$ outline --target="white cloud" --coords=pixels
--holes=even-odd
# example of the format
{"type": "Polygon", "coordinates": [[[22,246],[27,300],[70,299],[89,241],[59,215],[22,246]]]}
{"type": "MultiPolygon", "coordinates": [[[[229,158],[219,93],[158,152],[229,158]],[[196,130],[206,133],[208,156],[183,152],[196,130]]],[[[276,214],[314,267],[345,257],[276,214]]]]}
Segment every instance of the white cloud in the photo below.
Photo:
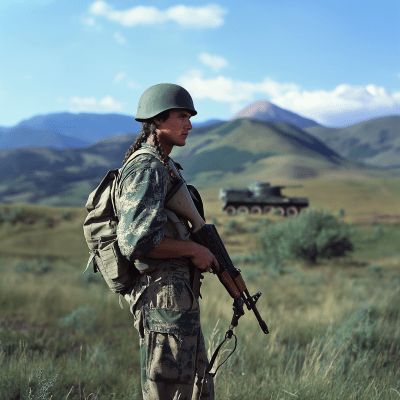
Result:
{"type": "Polygon", "coordinates": [[[227,13],[227,9],[222,8],[215,4],[211,4],[203,7],[189,7],[182,5],[172,7],[165,11],[165,14],[168,19],[172,20],[185,27],[204,28],[216,28],[220,26],[224,23],[223,16],[227,13]]]}
{"type": "Polygon", "coordinates": [[[222,57],[214,55],[211,55],[207,53],[204,52],[199,55],[199,60],[205,65],[210,67],[216,72],[225,67],[228,66],[228,61],[222,57]]]}
{"type": "Polygon", "coordinates": [[[129,80],[128,83],[128,87],[130,87],[132,89],[139,89],[140,87],[140,85],[131,80],[129,80]]]}
{"type": "Polygon", "coordinates": [[[122,44],[126,44],[127,41],[126,40],[119,32],[116,32],[114,35],[114,37],[118,43],[122,44]]]}
{"type": "Polygon", "coordinates": [[[113,82],[116,83],[123,79],[126,75],[126,73],[125,72],[121,72],[119,73],[118,73],[115,77],[113,82]]]}
{"type": "Polygon", "coordinates": [[[247,105],[247,103],[254,100],[256,94],[264,94],[269,96],[273,96],[278,94],[297,89],[297,85],[293,84],[282,84],[275,82],[266,77],[262,82],[256,83],[236,80],[220,75],[215,78],[204,79],[202,71],[192,70],[187,74],[182,76],[177,80],[195,97],[201,99],[211,99],[220,102],[229,103],[233,105],[240,103],[247,105]]]}
{"type": "Polygon", "coordinates": [[[192,70],[179,78],[178,82],[190,92],[195,99],[208,99],[218,102],[229,104],[233,115],[254,101],[262,99],[267,99],[278,106],[316,121],[324,125],[333,127],[346,126],[369,119],[387,115],[400,114],[400,92],[388,93],[385,88],[370,84],[366,86],[354,86],[346,84],[339,85],[331,91],[321,90],[308,91],[303,89],[295,83],[280,83],[267,78],[260,82],[251,82],[235,80],[221,75],[210,79],[203,78],[203,72],[196,70],[192,70]]]}
{"type": "Polygon", "coordinates": [[[91,4],[89,11],[95,15],[104,17],[111,21],[116,22],[124,26],[129,27],[140,25],[153,25],[163,23],[167,21],[173,21],[184,27],[191,28],[215,28],[221,26],[224,22],[223,16],[226,14],[227,10],[215,4],[211,4],[201,7],[192,7],[181,5],[171,7],[164,11],[159,10],[155,7],[149,6],[137,6],[126,10],[120,11],[114,10],[112,6],[102,0],[98,0],[91,4]]]}
{"type": "Polygon", "coordinates": [[[346,84],[342,84],[330,91],[321,90],[317,91],[296,90],[281,94],[271,98],[271,102],[279,106],[313,119],[323,125],[340,127],[354,124],[368,119],[395,114],[400,114],[400,92],[388,93],[385,88],[370,84],[366,86],[354,86],[346,84]]]}
{"type": "Polygon", "coordinates": [[[91,17],[88,17],[90,18],[87,18],[84,20],[85,24],[89,25],[87,26],[92,26],[92,28],[95,24],[95,19],[91,17]]]}
{"type": "Polygon", "coordinates": [[[70,103],[72,103],[70,110],[72,112],[112,112],[119,111],[123,108],[123,104],[116,101],[110,96],[107,96],[99,100],[97,100],[94,96],[82,98],[75,96],[70,99],[70,103]]]}

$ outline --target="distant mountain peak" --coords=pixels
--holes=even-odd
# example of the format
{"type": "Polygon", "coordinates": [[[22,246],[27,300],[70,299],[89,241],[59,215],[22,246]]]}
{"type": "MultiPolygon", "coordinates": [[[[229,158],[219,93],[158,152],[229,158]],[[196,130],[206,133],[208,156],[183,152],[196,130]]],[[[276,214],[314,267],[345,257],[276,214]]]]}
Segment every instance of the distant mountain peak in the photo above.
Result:
{"type": "Polygon", "coordinates": [[[267,112],[269,114],[276,114],[276,110],[277,106],[275,106],[270,102],[266,100],[261,100],[251,104],[239,113],[236,115],[240,115],[241,117],[250,116],[255,113],[263,113],[267,112]]]}
{"type": "Polygon", "coordinates": [[[253,103],[244,108],[244,109],[235,115],[232,119],[243,118],[252,118],[261,120],[266,121],[281,122],[285,122],[293,124],[301,128],[303,128],[320,125],[313,120],[302,117],[299,115],[289,111],[281,108],[266,100],[261,100],[253,103]]]}

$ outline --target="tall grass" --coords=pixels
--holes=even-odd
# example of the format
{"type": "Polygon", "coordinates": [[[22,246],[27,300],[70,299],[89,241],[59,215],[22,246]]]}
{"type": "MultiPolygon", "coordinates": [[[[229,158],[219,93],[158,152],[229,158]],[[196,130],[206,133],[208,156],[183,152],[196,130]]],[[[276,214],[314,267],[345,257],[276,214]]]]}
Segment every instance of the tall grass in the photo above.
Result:
{"type": "MultiPolygon", "coordinates": [[[[257,304],[260,312],[270,329],[270,335],[263,334],[254,317],[249,311],[241,318],[235,332],[238,338],[238,349],[219,370],[216,379],[216,393],[218,399],[396,399],[400,390],[400,272],[382,269],[380,279],[372,268],[360,267],[356,276],[328,261],[318,270],[297,264],[288,272],[278,276],[263,271],[262,265],[240,264],[243,271],[259,271],[257,281],[247,282],[251,295],[260,289],[263,293],[257,304]]],[[[0,302],[3,318],[0,333],[1,348],[0,357],[1,382],[0,391],[2,399],[27,399],[30,389],[32,396],[39,396],[40,383],[36,376],[39,367],[44,369],[43,378],[47,383],[60,374],[48,392],[56,399],[82,399],[86,398],[109,399],[141,399],[138,338],[127,308],[120,310],[117,299],[102,283],[88,284],[75,278],[63,278],[63,288],[51,287],[51,271],[45,276],[31,274],[27,283],[20,284],[24,300],[18,301],[22,294],[18,292],[19,275],[11,268],[3,268],[3,275],[0,302]],[[10,284],[4,285],[5,278],[10,284]]],[[[201,315],[203,329],[210,354],[222,340],[229,325],[232,314],[231,301],[215,277],[210,274],[205,277],[201,315]]],[[[233,344],[233,339],[225,348],[219,362],[224,360],[233,344]]],[[[55,264],[54,270],[61,268],[55,264]]]]}
{"type": "MultiPolygon", "coordinates": [[[[298,263],[286,264],[280,274],[266,269],[256,254],[260,249],[256,241],[263,228],[281,220],[271,215],[269,223],[255,216],[240,216],[226,229],[229,218],[222,213],[216,213],[218,228],[230,253],[243,274],[251,294],[261,291],[262,295],[257,304],[260,314],[269,326],[270,335],[263,334],[254,316],[247,310],[234,331],[238,338],[238,349],[219,370],[216,379],[216,399],[330,399],[400,399],[400,226],[382,223],[378,231],[374,225],[356,226],[353,257],[327,260],[313,267],[298,263]]],[[[0,399],[8,400],[45,398],[74,400],[91,399],[141,399],[139,341],[128,306],[121,310],[117,298],[98,276],[89,271],[82,275],[87,260],[81,225],[84,214],[72,209],[69,219],[62,217],[59,210],[35,207],[36,221],[33,225],[0,226],[0,237],[8,243],[3,246],[0,261],[0,399]],[[54,218],[55,225],[41,224],[41,217],[54,218]],[[47,239],[47,246],[37,246],[37,236],[47,239]],[[42,389],[50,384],[45,395],[42,389]]],[[[207,273],[202,288],[201,313],[202,327],[210,354],[223,339],[232,317],[232,301],[215,276],[207,273]]],[[[227,344],[219,362],[225,359],[233,345],[233,341],[227,344]]],[[[28,214],[33,211],[25,206],[24,211],[28,214]]]]}

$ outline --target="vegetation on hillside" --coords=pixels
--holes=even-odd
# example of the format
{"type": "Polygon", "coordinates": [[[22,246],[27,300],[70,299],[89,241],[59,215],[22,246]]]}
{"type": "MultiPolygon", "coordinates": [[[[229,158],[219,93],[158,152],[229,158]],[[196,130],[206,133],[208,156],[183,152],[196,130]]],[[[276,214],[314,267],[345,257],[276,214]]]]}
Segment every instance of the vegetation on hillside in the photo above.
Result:
{"type": "Polygon", "coordinates": [[[369,120],[350,126],[343,128],[330,128],[322,126],[317,126],[305,128],[305,131],[316,137],[326,145],[340,154],[344,157],[354,160],[362,161],[368,164],[384,167],[400,165],[399,158],[400,141],[399,128],[400,116],[393,115],[369,120]]]}
{"type": "MultiPolygon", "coordinates": [[[[359,176],[366,178],[377,175],[382,177],[399,176],[395,171],[389,172],[374,168],[369,168],[362,164],[347,160],[305,131],[290,124],[249,119],[239,119],[202,128],[196,128],[191,131],[186,146],[174,150],[171,156],[184,167],[184,179],[200,188],[217,187],[234,184],[246,185],[251,181],[282,181],[322,177],[333,174],[335,179],[341,176],[359,176]]],[[[0,203],[14,203],[21,202],[35,204],[63,206],[84,206],[89,193],[96,187],[109,170],[119,168],[127,150],[136,138],[136,135],[125,135],[100,141],[88,147],[72,149],[28,148],[6,150],[0,151],[0,203]]]]}
{"type": "MultiPolygon", "coordinates": [[[[335,205],[340,201],[347,206],[337,213],[340,223],[334,224],[336,218],[319,217],[339,231],[348,224],[354,232],[350,239],[355,249],[346,257],[321,258],[316,265],[287,257],[280,274],[266,267],[268,263],[260,258],[262,250],[259,239],[265,232],[279,229],[286,234],[295,226],[295,221],[272,215],[265,216],[245,215],[229,217],[205,197],[207,218],[215,224],[236,266],[240,268],[251,294],[261,291],[262,295],[257,304],[261,315],[269,326],[270,334],[264,336],[251,312],[246,312],[235,331],[238,338],[238,349],[218,372],[216,379],[216,397],[223,399],[282,399],[333,400],[359,398],[369,400],[398,399],[400,391],[398,372],[400,360],[400,226],[393,223],[353,224],[360,209],[365,210],[362,201],[349,202],[349,198],[365,198],[366,185],[353,185],[345,199],[333,183],[329,184],[335,195],[335,205]]],[[[15,219],[12,223],[0,223],[0,239],[3,245],[0,251],[0,393],[6,399],[50,398],[71,400],[92,399],[141,399],[139,352],[139,341],[127,303],[120,309],[117,296],[112,293],[99,275],[89,270],[82,274],[87,262],[88,252],[83,236],[82,225],[86,212],[83,208],[55,208],[25,205],[7,205],[3,215],[23,215],[22,220],[15,219]]],[[[232,318],[232,301],[214,276],[207,274],[202,289],[202,326],[210,355],[222,340],[232,318]]],[[[324,202],[328,210],[333,197],[322,188],[322,183],[311,192],[327,198],[312,197],[312,203],[324,202]]],[[[219,361],[223,360],[230,352],[225,351],[219,361]]],[[[372,186],[368,192],[371,197],[375,193],[372,186]]],[[[370,198],[370,211],[375,206],[370,198]]],[[[344,194],[348,185],[343,183],[344,194]]]]}
{"type": "Polygon", "coordinates": [[[261,238],[262,258],[266,264],[276,270],[282,270],[284,262],[288,260],[297,261],[304,261],[310,264],[314,265],[322,259],[329,259],[335,257],[341,257],[346,255],[354,249],[351,237],[354,231],[349,225],[342,223],[334,216],[327,212],[310,209],[302,212],[297,218],[287,220],[278,224],[272,226],[264,232],[261,238]]]}

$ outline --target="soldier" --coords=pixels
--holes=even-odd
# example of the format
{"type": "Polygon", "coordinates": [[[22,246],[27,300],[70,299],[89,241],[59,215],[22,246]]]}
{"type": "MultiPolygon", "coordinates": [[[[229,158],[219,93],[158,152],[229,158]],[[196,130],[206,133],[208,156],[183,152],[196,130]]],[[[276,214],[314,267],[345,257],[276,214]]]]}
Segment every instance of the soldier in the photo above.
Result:
{"type": "MultiPolygon", "coordinates": [[[[204,373],[208,363],[203,335],[201,330],[198,293],[194,293],[190,278],[190,261],[198,277],[200,271],[207,272],[213,263],[219,265],[214,256],[208,249],[191,241],[188,222],[164,207],[165,197],[178,178],[168,162],[174,162],[168,156],[174,146],[184,146],[191,126],[190,117],[197,114],[190,94],[182,87],[172,84],[159,84],[146,89],[139,101],[136,120],[142,122],[142,133],[126,153],[124,165],[135,151],[144,149],[148,153],[137,155],[124,169],[121,179],[119,226],[117,231],[119,247],[123,255],[133,262],[141,272],[131,293],[125,296],[129,303],[140,338],[142,392],[144,400],[169,400],[214,399],[213,379],[204,373]]],[[[179,164],[175,163],[176,171],[182,169],[179,164]]]]}

